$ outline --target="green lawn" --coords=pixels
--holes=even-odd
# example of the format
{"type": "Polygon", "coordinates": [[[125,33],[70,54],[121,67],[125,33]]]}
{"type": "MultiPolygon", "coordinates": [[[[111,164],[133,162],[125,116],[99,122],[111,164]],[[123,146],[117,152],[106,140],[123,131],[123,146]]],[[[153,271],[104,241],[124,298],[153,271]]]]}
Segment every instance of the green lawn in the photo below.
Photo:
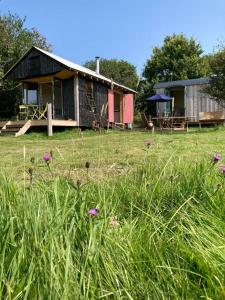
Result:
{"type": "Polygon", "coordinates": [[[88,131],[82,134],[77,131],[57,133],[51,139],[42,134],[30,134],[19,138],[9,137],[1,137],[0,210],[1,214],[0,223],[0,299],[149,299],[225,299],[225,177],[220,168],[225,162],[224,142],[225,138],[225,128],[197,130],[193,129],[190,133],[162,134],[151,135],[145,132],[109,132],[101,135],[88,131]],[[48,164],[43,161],[43,155],[53,150],[53,160],[48,164]],[[216,153],[222,154],[222,160],[214,163],[213,158],[216,153]],[[90,216],[88,211],[95,208],[99,210],[96,216],[90,216]],[[30,185],[28,169],[32,168],[32,183],[30,185]],[[154,142],[148,149],[145,142],[150,139],[154,142]],[[90,169],[85,168],[86,162],[90,162],[90,169]],[[31,156],[35,158],[34,165],[30,161],[31,156]]]}
{"type": "Polygon", "coordinates": [[[61,133],[57,133],[50,139],[44,134],[35,133],[16,138],[12,137],[0,137],[0,146],[1,154],[0,167],[3,172],[18,180],[22,176],[21,170],[30,166],[30,158],[35,156],[36,162],[40,167],[44,165],[42,158],[44,154],[52,150],[54,153],[54,160],[53,164],[55,173],[60,174],[69,170],[71,175],[75,178],[83,177],[83,173],[87,174],[84,167],[87,160],[91,165],[90,176],[94,180],[104,179],[112,175],[118,175],[124,172],[132,171],[137,166],[142,164],[146,157],[146,140],[151,139],[153,143],[148,152],[151,152],[151,159],[156,160],[168,159],[171,155],[177,160],[195,160],[209,158],[216,152],[224,152],[225,129],[204,129],[200,131],[193,129],[190,133],[160,134],[152,135],[146,132],[109,132],[101,135],[90,131],[86,131],[82,133],[74,130],[61,133]],[[24,147],[25,149],[25,161],[24,158],[24,147]]]}

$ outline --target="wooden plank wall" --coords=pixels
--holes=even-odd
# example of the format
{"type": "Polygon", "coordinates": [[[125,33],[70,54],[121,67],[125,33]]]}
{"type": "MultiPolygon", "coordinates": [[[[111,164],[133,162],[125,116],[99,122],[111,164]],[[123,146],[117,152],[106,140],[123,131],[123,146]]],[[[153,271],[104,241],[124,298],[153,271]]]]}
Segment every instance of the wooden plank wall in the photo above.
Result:
{"type": "Polygon", "coordinates": [[[14,79],[12,80],[18,79],[31,78],[31,77],[47,75],[48,74],[53,74],[65,69],[67,68],[61,64],[60,63],[55,61],[51,58],[37,50],[33,48],[28,54],[28,55],[23,58],[14,69],[8,74],[7,79],[14,79]],[[33,57],[40,57],[40,70],[38,70],[38,73],[33,74],[33,73],[30,66],[30,59],[33,57]]]}
{"type": "Polygon", "coordinates": [[[96,102],[97,114],[99,117],[103,106],[107,108],[103,111],[105,112],[103,116],[102,117],[102,121],[105,127],[108,123],[108,86],[102,84],[97,82],[94,82],[93,84],[94,94],[94,98],[96,102]]]}
{"type": "MultiPolygon", "coordinates": [[[[88,108],[87,97],[86,82],[91,80],[83,77],[79,76],[79,96],[80,122],[80,126],[92,127],[91,126],[93,122],[96,118],[98,122],[103,103],[106,106],[108,102],[108,87],[98,82],[93,81],[93,96],[94,100],[95,112],[90,111],[88,108]]],[[[104,119],[105,126],[107,125],[107,121],[108,117],[106,114],[103,119],[104,119]]]]}
{"type": "MultiPolygon", "coordinates": [[[[184,89],[185,111],[185,115],[186,117],[190,117],[194,121],[198,121],[199,119],[199,113],[202,112],[214,112],[225,111],[217,102],[211,99],[209,95],[208,95],[203,92],[204,85],[193,85],[189,86],[185,86],[184,89]]],[[[165,103],[157,103],[157,109],[158,113],[162,113],[165,109],[165,103]]],[[[166,89],[164,88],[158,88],[160,89],[156,89],[156,93],[161,94],[166,94],[166,89]]]]}
{"type": "Polygon", "coordinates": [[[191,86],[186,86],[185,89],[185,96],[186,112],[186,116],[188,117],[192,117],[194,122],[199,120],[199,113],[202,112],[213,112],[224,111],[222,107],[215,101],[211,99],[208,95],[203,92],[203,85],[193,85],[191,86]]]}

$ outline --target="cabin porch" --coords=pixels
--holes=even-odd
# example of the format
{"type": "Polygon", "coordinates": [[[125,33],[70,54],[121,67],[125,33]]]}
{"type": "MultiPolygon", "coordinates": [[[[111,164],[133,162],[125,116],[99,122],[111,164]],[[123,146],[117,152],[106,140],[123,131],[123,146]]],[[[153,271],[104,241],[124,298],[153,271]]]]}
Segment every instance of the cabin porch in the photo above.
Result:
{"type": "MultiPolygon", "coordinates": [[[[47,130],[49,126],[49,124],[48,120],[16,120],[12,121],[9,121],[1,122],[0,127],[0,134],[2,135],[7,134],[11,134],[17,137],[24,134],[30,129],[39,127],[43,128],[43,126],[47,130]]],[[[53,119],[51,123],[54,132],[54,127],[69,127],[69,128],[77,126],[77,122],[73,120],[59,120],[53,119]]]]}
{"type": "Polygon", "coordinates": [[[173,100],[171,101],[165,102],[161,102],[157,103],[157,117],[184,117],[186,116],[185,103],[185,91],[184,87],[174,87],[170,88],[167,88],[164,93],[169,96],[173,98],[173,100]]]}
{"type": "MultiPolygon", "coordinates": [[[[62,120],[75,120],[74,101],[74,79],[75,75],[74,72],[66,70],[51,75],[45,76],[37,77],[26,79],[20,81],[22,86],[23,99],[22,101],[24,105],[30,106],[29,110],[32,110],[32,105],[34,114],[35,112],[35,105],[38,109],[43,111],[47,104],[48,103],[52,103],[52,115],[53,119],[62,120]]],[[[37,119],[40,117],[36,116],[34,117],[37,119]]],[[[42,115],[43,119],[45,117],[42,115]]]]}
{"type": "Polygon", "coordinates": [[[65,70],[54,74],[46,76],[36,77],[20,80],[22,91],[22,102],[18,108],[18,113],[15,119],[6,121],[1,123],[0,130],[0,134],[13,134],[17,136],[24,134],[31,128],[44,127],[47,129],[51,126],[51,128],[55,127],[74,127],[78,126],[75,113],[75,95],[74,90],[75,76],[74,72],[65,70]]]}

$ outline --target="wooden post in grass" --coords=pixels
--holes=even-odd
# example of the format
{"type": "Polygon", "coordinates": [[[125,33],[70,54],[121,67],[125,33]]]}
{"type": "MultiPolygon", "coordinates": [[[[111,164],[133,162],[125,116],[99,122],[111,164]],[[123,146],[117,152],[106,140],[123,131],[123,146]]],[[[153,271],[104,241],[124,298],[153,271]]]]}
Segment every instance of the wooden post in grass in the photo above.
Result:
{"type": "Polygon", "coordinates": [[[52,122],[52,103],[48,103],[47,106],[47,120],[48,132],[48,136],[52,136],[53,135],[52,122]]]}

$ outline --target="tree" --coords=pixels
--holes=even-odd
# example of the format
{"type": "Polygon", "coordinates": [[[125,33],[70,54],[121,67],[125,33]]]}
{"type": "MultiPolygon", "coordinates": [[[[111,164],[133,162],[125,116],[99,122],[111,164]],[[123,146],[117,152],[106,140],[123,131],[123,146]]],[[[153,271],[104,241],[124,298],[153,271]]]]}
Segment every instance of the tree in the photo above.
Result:
{"type": "Polygon", "coordinates": [[[154,47],[153,49],[152,56],[148,59],[144,68],[143,75],[143,80],[141,85],[139,86],[140,94],[137,100],[137,106],[142,107],[145,105],[138,103],[143,101],[146,97],[154,93],[154,84],[158,82],[187,79],[196,78],[206,76],[209,74],[209,66],[208,62],[207,57],[202,57],[203,51],[201,45],[193,38],[188,39],[185,35],[181,34],[174,34],[171,36],[165,36],[163,47],[154,47]]]}
{"type": "Polygon", "coordinates": [[[208,71],[205,65],[204,61],[201,56],[203,52],[201,45],[193,38],[188,39],[182,34],[177,35],[173,34],[175,35],[165,37],[163,47],[155,47],[153,50],[153,55],[147,62],[144,69],[143,75],[147,80],[164,81],[186,79],[196,78],[206,76],[208,71]]]}
{"type": "Polygon", "coordinates": [[[223,107],[225,107],[225,46],[221,45],[223,46],[219,46],[218,52],[217,52],[209,58],[209,62],[211,70],[211,75],[209,80],[209,84],[205,89],[204,87],[204,92],[207,93],[216,101],[223,107]]]}
{"type": "MultiPolygon", "coordinates": [[[[136,70],[135,66],[124,60],[110,59],[111,60],[105,59],[101,59],[100,62],[100,74],[101,74],[108,78],[111,78],[116,82],[120,84],[124,85],[133,89],[137,89],[137,87],[139,79],[136,70]]],[[[84,66],[92,70],[96,70],[96,61],[92,60],[87,62],[86,62],[84,66]]]]}
{"type": "Polygon", "coordinates": [[[51,51],[51,45],[48,44],[45,37],[42,36],[36,28],[28,29],[25,26],[25,19],[26,18],[22,19],[16,15],[14,15],[10,14],[4,15],[0,15],[0,117],[11,117],[15,112],[15,104],[21,97],[21,90],[17,83],[7,81],[3,81],[3,76],[28,49],[32,46],[37,46],[46,50],[51,51]]]}

